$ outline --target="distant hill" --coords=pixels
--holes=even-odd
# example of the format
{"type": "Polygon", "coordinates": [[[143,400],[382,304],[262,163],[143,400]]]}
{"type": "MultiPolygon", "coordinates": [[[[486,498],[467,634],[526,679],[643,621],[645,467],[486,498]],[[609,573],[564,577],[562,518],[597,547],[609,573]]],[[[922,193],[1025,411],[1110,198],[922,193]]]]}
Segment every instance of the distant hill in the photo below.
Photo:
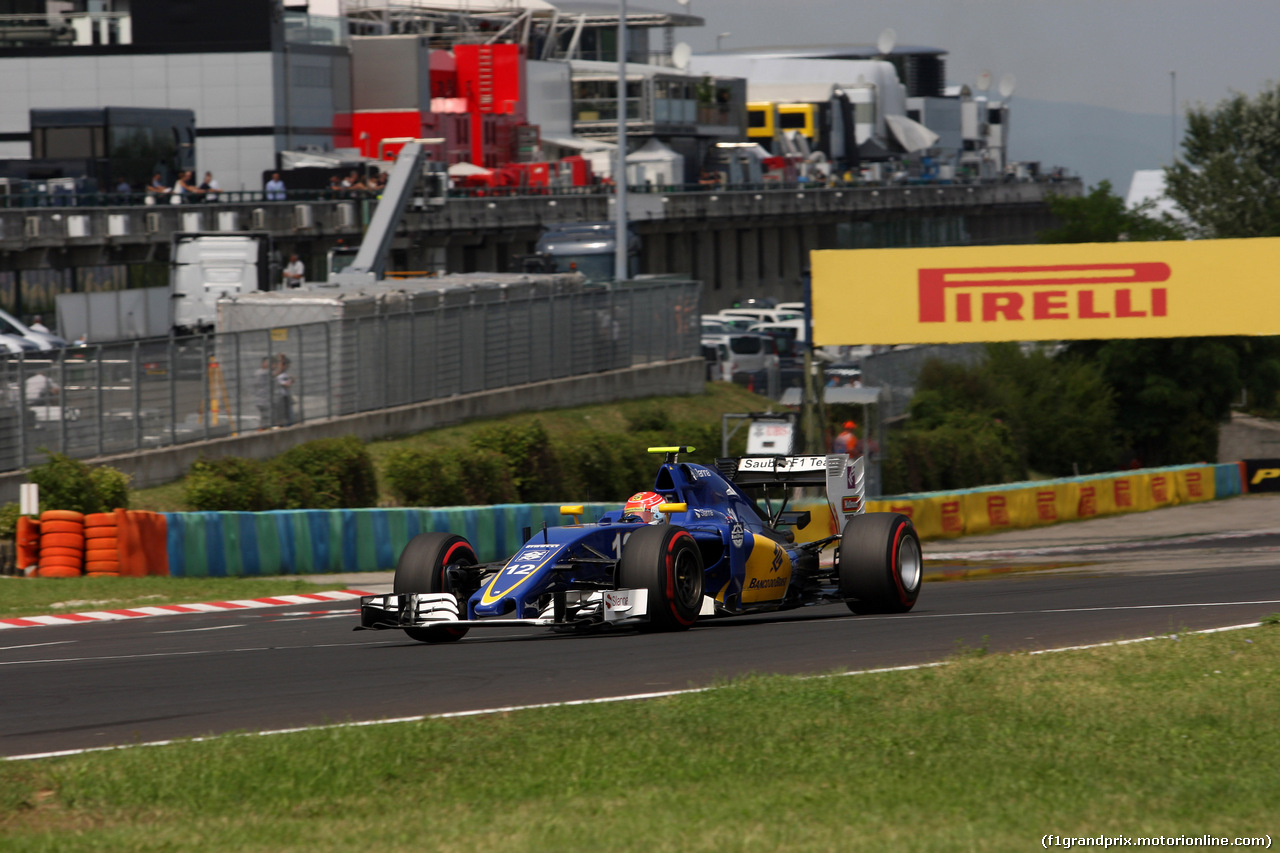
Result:
{"type": "MultiPolygon", "coordinates": [[[[1115,192],[1125,197],[1134,171],[1164,167],[1170,162],[1170,118],[1166,116],[1126,112],[1102,107],[1025,99],[1015,95],[1011,103],[1010,157],[1018,161],[1040,161],[1045,171],[1059,165],[1081,176],[1087,187],[1109,179],[1115,192]]],[[[1179,140],[1185,129],[1185,120],[1180,117],[1179,140]]]]}

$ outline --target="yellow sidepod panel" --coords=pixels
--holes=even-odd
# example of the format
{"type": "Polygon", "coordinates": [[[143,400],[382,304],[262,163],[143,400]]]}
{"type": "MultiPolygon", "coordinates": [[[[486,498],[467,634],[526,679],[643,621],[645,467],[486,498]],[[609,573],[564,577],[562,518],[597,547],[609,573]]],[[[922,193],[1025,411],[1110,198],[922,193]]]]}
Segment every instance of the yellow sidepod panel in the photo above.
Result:
{"type": "Polygon", "coordinates": [[[789,585],[792,572],[792,564],[789,556],[781,546],[765,537],[748,534],[752,540],[750,553],[746,561],[741,600],[745,604],[779,600],[783,598],[789,585]]]}

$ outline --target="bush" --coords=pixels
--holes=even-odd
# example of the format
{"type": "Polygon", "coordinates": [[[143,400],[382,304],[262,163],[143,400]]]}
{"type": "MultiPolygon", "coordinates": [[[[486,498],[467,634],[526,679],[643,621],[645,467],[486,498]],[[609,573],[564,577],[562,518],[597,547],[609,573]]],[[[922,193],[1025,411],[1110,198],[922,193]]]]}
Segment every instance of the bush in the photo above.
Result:
{"type": "Polygon", "coordinates": [[[276,509],[334,509],[374,506],[377,500],[376,477],[372,461],[362,443],[351,435],[343,438],[317,440],[298,445],[268,463],[235,457],[197,461],[190,469],[185,491],[186,503],[196,511],[258,511],[276,509]]]}
{"type": "Polygon", "coordinates": [[[519,502],[520,498],[512,476],[508,459],[496,451],[471,447],[453,451],[447,458],[446,464],[456,470],[457,500],[450,503],[461,505],[482,505],[519,502]]]}
{"type": "Polygon", "coordinates": [[[90,475],[91,488],[96,492],[102,511],[108,511],[118,508],[128,509],[129,505],[129,489],[130,477],[117,469],[105,466],[91,468],[90,475]]]}
{"type": "Polygon", "coordinates": [[[391,453],[385,463],[384,476],[390,490],[399,503],[406,506],[446,506],[456,502],[459,492],[456,467],[450,457],[441,452],[427,452],[403,448],[391,453]]]}
{"type": "Polygon", "coordinates": [[[0,505],[0,539],[9,540],[14,540],[16,536],[16,529],[17,521],[20,515],[20,505],[14,501],[0,505]]]}
{"type": "Polygon", "coordinates": [[[959,489],[1025,479],[1026,471],[1015,448],[1010,428],[1000,421],[975,413],[953,413],[941,424],[931,429],[908,430],[893,438],[884,465],[884,492],[892,494],[959,489]]]}
{"type": "Polygon", "coordinates": [[[536,420],[511,422],[482,428],[470,439],[472,448],[496,452],[507,460],[511,478],[521,502],[548,502],[562,499],[566,496],[561,461],[542,423],[536,420]]]}
{"type": "Polygon", "coordinates": [[[264,480],[266,476],[265,465],[257,461],[235,457],[227,457],[214,460],[199,459],[191,465],[185,486],[184,497],[187,504],[195,511],[259,511],[272,508],[266,497],[264,486],[264,480]]]}
{"type": "Polygon", "coordinates": [[[128,506],[128,476],[113,468],[106,467],[94,468],[63,454],[53,453],[45,464],[30,469],[29,480],[39,486],[41,509],[54,509],[90,513],[102,512],[128,506]]]}
{"type": "Polygon", "coordinates": [[[275,459],[273,465],[281,479],[295,487],[291,492],[287,488],[285,493],[295,495],[294,502],[303,505],[289,508],[308,508],[325,509],[367,507],[377,505],[377,485],[374,465],[363,443],[352,435],[339,438],[319,439],[296,446],[275,459]],[[301,483],[295,472],[310,480],[309,486],[301,483]]]}

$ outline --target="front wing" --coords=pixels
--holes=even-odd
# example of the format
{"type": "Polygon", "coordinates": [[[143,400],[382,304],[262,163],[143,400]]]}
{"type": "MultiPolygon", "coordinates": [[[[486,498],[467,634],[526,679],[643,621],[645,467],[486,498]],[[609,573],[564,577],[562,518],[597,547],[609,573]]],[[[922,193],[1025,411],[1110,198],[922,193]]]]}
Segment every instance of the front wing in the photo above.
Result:
{"type": "Polygon", "coordinates": [[[397,629],[426,627],[451,623],[464,623],[468,628],[539,627],[637,623],[648,622],[648,591],[643,589],[618,589],[598,593],[598,606],[578,609],[572,618],[557,617],[555,605],[549,606],[535,618],[490,618],[466,619],[461,615],[456,597],[446,593],[394,593],[360,597],[360,625],[358,629],[397,629]]]}

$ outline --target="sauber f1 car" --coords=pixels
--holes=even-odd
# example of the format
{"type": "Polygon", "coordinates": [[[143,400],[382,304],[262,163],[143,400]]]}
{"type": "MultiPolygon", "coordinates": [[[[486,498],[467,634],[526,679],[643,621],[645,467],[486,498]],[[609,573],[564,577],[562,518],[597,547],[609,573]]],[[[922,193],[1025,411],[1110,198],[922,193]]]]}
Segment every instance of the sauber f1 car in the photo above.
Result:
{"type": "Polygon", "coordinates": [[[649,450],[665,455],[651,492],[638,494],[623,509],[602,514],[595,523],[580,523],[582,506],[560,507],[576,523],[525,533],[526,544],[506,561],[481,564],[472,545],[460,536],[436,532],[417,535],[406,545],[396,567],[392,594],[361,597],[359,629],[402,629],[413,639],[429,643],[457,641],[471,629],[540,626],[561,630],[635,624],[646,630],[676,631],[690,628],[701,617],[740,615],[842,601],[855,613],[905,613],[915,605],[922,581],[923,561],[918,537],[909,518],[897,513],[864,513],[864,463],[847,455],[719,459],[715,468],[677,461],[690,447],[662,447],[649,450]],[[842,532],[798,544],[793,533],[814,522],[808,511],[786,511],[792,488],[825,486],[828,504],[842,532]],[[835,543],[836,555],[829,565],[820,560],[821,550],[835,543]]]}

